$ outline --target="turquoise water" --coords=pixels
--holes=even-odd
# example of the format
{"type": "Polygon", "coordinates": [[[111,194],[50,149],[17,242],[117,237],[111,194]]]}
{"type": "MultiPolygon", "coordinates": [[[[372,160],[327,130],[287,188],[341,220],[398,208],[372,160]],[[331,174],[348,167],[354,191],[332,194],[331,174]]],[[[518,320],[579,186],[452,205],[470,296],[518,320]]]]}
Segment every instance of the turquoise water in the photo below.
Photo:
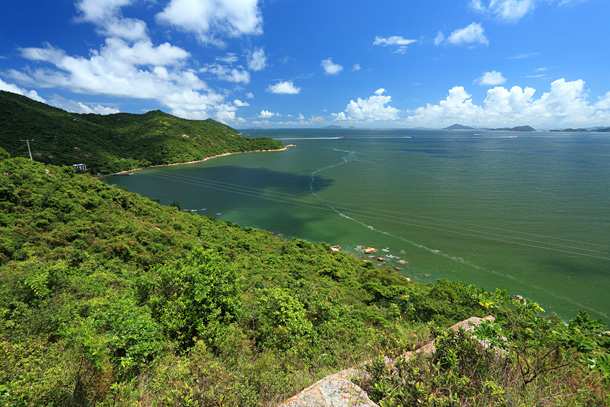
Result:
{"type": "Polygon", "coordinates": [[[340,245],[344,251],[361,255],[359,247],[376,247],[390,266],[400,268],[402,273],[418,281],[434,281],[438,278],[459,279],[492,290],[497,287],[536,300],[546,309],[566,318],[574,317],[578,309],[586,310],[594,317],[610,323],[610,136],[602,133],[520,133],[479,131],[369,130],[341,130],[255,130],[243,132],[248,136],[269,136],[295,146],[284,152],[256,153],[224,157],[193,165],[160,168],[137,172],[132,176],[118,176],[105,179],[165,204],[178,200],[183,207],[246,226],[261,228],[281,235],[340,245]]]}

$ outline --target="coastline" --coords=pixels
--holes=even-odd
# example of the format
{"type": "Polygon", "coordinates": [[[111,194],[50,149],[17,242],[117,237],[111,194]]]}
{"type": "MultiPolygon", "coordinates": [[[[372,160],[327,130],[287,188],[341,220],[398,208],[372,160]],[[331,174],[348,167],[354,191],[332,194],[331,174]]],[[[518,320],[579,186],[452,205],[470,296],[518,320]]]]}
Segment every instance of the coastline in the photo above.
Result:
{"type": "Polygon", "coordinates": [[[184,162],[165,164],[154,165],[132,169],[122,171],[114,173],[94,176],[94,178],[101,178],[118,175],[123,175],[131,173],[135,171],[139,171],[149,169],[161,167],[185,165],[203,162],[216,158],[232,155],[251,153],[262,152],[277,152],[286,151],[289,146],[286,146],[280,149],[266,150],[252,150],[240,152],[233,152],[225,153],[204,158],[205,159],[184,162]]]}

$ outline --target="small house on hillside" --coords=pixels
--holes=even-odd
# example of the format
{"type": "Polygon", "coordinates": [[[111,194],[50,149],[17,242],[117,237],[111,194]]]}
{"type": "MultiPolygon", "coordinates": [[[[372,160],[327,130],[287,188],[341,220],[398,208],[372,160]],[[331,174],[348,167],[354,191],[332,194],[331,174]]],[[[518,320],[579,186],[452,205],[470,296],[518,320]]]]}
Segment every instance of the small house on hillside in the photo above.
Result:
{"type": "Polygon", "coordinates": [[[77,170],[86,171],[87,171],[87,168],[85,164],[74,164],[71,166],[77,170]]]}

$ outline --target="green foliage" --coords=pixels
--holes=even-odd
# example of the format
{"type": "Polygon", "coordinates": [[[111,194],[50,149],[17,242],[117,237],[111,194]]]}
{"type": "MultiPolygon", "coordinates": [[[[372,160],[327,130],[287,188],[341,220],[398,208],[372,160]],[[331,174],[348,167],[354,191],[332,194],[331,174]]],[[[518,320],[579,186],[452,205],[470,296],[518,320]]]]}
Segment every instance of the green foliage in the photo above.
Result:
{"type": "Polygon", "coordinates": [[[506,403],[502,386],[496,382],[498,372],[505,368],[505,363],[496,357],[493,350],[485,349],[469,334],[462,330],[455,331],[449,330],[437,338],[435,343],[436,351],[430,358],[421,355],[408,360],[402,357],[397,360],[393,367],[388,366],[382,357],[377,358],[366,367],[371,376],[369,383],[369,396],[383,407],[420,405],[425,406],[453,406],[472,405],[475,398],[478,405],[502,405],[506,403]]]}
{"type": "MultiPolygon", "coordinates": [[[[84,163],[92,174],[117,172],[146,166],[199,160],[215,155],[231,152],[278,149],[283,147],[281,143],[269,138],[247,138],[240,136],[235,129],[210,119],[204,121],[181,119],[159,111],[153,111],[140,115],[123,113],[108,115],[70,113],[12,93],[0,91],[0,146],[9,151],[14,151],[14,156],[28,156],[28,151],[21,139],[35,139],[31,144],[35,160],[50,164],[65,165],[84,163]]],[[[6,157],[0,151],[0,161],[6,157]]]]}
{"type": "Polygon", "coordinates": [[[104,338],[104,347],[110,352],[110,358],[113,362],[115,370],[119,372],[121,377],[129,378],[140,371],[146,363],[150,362],[159,354],[163,347],[162,328],[152,318],[147,306],[137,306],[132,299],[112,299],[108,304],[97,304],[91,316],[87,318],[88,323],[97,329],[98,336],[104,338]]]}
{"type": "Polygon", "coordinates": [[[257,340],[263,347],[295,352],[296,351],[303,351],[313,344],[315,337],[312,323],[307,320],[303,304],[289,294],[286,290],[279,288],[265,290],[260,294],[257,304],[257,318],[258,330],[257,340]]]}
{"type": "Polygon", "coordinates": [[[7,151],[0,147],[0,161],[10,158],[10,154],[7,151]]]}
{"type": "MultiPolygon", "coordinates": [[[[536,303],[521,303],[501,293],[487,293],[459,282],[441,281],[435,284],[412,283],[392,270],[379,268],[345,253],[333,252],[327,244],[277,239],[270,233],[179,211],[65,168],[48,166],[22,158],[0,160],[0,398],[2,405],[233,405],[237,406],[276,405],[322,377],[382,354],[394,356],[423,344],[431,334],[468,316],[494,313],[497,323],[485,326],[487,339],[499,343],[498,332],[508,337],[505,347],[512,365],[511,388],[501,376],[495,376],[499,361],[474,370],[490,372],[487,381],[466,383],[468,360],[488,361],[485,351],[476,349],[464,338],[450,338],[443,356],[419,371],[440,371],[447,379],[429,379],[438,385],[434,394],[452,401],[441,388],[448,385],[464,394],[483,392],[489,400],[513,397],[526,379],[524,405],[537,404],[541,397],[530,396],[545,381],[554,380],[575,394],[573,382],[582,386],[581,405],[599,403],[607,379],[609,339],[601,323],[582,314],[567,326],[542,316],[536,303]],[[455,339],[462,350],[449,351],[455,339]],[[557,371],[569,379],[557,379],[557,371]],[[561,359],[553,350],[559,346],[561,359]]],[[[118,117],[127,127],[137,125],[137,119],[127,115],[118,117]]],[[[46,112],[62,118],[65,112],[50,110],[46,112]]],[[[159,111],[148,116],[165,121],[159,111]]]]}
{"type": "Polygon", "coordinates": [[[163,265],[152,272],[158,275],[150,288],[150,304],[156,319],[161,323],[165,331],[171,338],[175,339],[185,348],[191,346],[195,337],[202,336],[208,344],[214,344],[223,337],[228,326],[238,317],[241,307],[239,277],[233,268],[225,264],[217,253],[207,250],[196,249],[186,257],[175,262],[163,265]]]}

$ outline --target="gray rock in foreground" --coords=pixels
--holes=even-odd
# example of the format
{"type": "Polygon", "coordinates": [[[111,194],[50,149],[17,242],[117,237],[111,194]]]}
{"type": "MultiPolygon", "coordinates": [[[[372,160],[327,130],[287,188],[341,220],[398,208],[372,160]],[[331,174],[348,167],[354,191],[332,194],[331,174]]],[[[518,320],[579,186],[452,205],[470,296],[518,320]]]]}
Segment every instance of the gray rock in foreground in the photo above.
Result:
{"type": "MultiPolygon", "coordinates": [[[[369,399],[365,391],[351,381],[350,378],[366,379],[367,374],[363,366],[371,362],[369,361],[356,368],[347,369],[338,373],[325,377],[283,403],[278,407],[378,407],[378,405],[369,399]]],[[[467,331],[471,331],[485,320],[494,321],[492,315],[484,318],[473,317],[452,326],[450,329],[456,330],[463,329],[467,331]]],[[[415,351],[407,353],[401,357],[409,359],[418,353],[431,354],[435,352],[434,341],[433,341],[415,351]]],[[[388,359],[385,362],[390,365],[397,361],[388,359]]]]}

